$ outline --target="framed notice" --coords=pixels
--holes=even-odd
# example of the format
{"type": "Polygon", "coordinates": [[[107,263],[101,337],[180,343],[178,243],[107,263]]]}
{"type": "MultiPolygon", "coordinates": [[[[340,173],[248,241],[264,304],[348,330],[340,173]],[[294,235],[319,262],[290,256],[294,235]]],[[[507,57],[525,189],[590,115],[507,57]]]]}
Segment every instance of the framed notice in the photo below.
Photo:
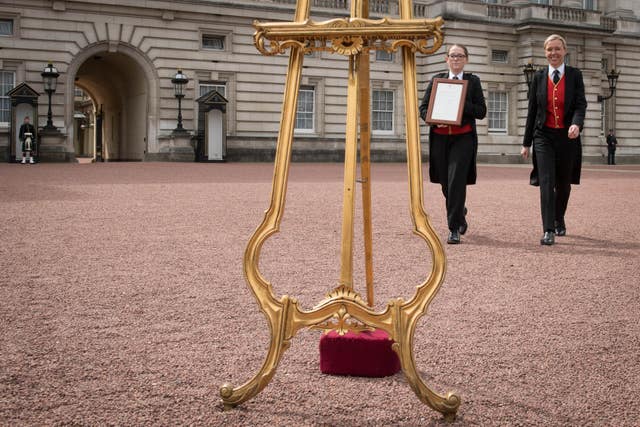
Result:
{"type": "Polygon", "coordinates": [[[435,78],[433,81],[426,118],[426,122],[431,124],[460,125],[461,123],[468,83],[468,80],[457,80],[441,78],[435,78]]]}

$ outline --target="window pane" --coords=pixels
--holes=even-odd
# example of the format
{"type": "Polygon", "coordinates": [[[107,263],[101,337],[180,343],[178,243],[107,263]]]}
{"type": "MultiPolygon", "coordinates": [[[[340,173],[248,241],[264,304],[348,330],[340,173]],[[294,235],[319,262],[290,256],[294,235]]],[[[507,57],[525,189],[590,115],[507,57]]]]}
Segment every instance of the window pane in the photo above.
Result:
{"type": "Polygon", "coordinates": [[[376,61],[385,61],[392,62],[393,60],[393,54],[384,50],[376,50],[376,61]]]}
{"type": "Polygon", "coordinates": [[[5,97],[1,97],[3,98],[0,98],[0,123],[9,123],[10,121],[10,102],[9,98],[5,97]]]}
{"type": "Polygon", "coordinates": [[[6,36],[10,36],[13,35],[13,21],[11,20],[4,19],[0,19],[0,35],[6,36]]]}
{"type": "Polygon", "coordinates": [[[214,90],[218,92],[221,95],[226,98],[226,85],[223,83],[209,83],[207,84],[200,84],[199,95],[200,96],[202,96],[214,90]]]}
{"type": "Polygon", "coordinates": [[[391,90],[372,90],[372,131],[393,131],[394,101],[394,92],[391,90]]]}
{"type": "Polygon", "coordinates": [[[491,51],[492,55],[492,62],[505,63],[509,62],[508,61],[508,51],[504,50],[493,50],[491,51]]]}
{"type": "Polygon", "coordinates": [[[208,49],[220,50],[224,50],[224,42],[225,38],[224,36],[210,35],[202,35],[202,42],[203,48],[208,49]]]}
{"type": "Polygon", "coordinates": [[[508,98],[506,92],[488,92],[488,126],[490,132],[501,133],[506,133],[507,131],[508,98]]]}
{"type": "Polygon", "coordinates": [[[15,73],[11,71],[0,71],[0,123],[6,123],[10,122],[10,98],[4,94],[13,89],[15,82],[15,73]]]}
{"type": "Polygon", "coordinates": [[[302,130],[314,130],[314,108],[315,88],[311,87],[300,88],[298,100],[296,116],[295,129],[302,130]]]}

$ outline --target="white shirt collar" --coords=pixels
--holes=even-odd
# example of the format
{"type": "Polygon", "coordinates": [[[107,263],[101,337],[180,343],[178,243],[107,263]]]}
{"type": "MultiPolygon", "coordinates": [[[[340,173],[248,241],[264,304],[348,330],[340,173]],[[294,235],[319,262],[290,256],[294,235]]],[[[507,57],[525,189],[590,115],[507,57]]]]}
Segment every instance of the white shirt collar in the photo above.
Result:
{"type": "MultiPolygon", "coordinates": [[[[559,72],[560,77],[562,77],[565,71],[565,65],[563,62],[557,69],[559,72]]],[[[550,64],[548,67],[548,74],[549,76],[553,76],[553,73],[555,69],[550,64]]]]}
{"type": "Polygon", "coordinates": [[[458,77],[459,80],[463,80],[463,76],[464,72],[462,72],[456,75],[457,74],[453,74],[450,70],[449,72],[449,79],[453,79],[454,77],[458,77]]]}

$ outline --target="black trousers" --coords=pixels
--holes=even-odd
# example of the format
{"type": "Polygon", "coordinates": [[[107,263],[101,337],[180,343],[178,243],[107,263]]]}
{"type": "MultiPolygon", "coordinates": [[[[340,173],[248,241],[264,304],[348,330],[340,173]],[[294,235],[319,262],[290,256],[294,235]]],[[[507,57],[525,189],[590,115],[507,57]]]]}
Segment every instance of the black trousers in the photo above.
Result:
{"type": "Polygon", "coordinates": [[[536,156],[539,177],[541,212],[543,227],[543,231],[554,231],[556,222],[564,223],[564,218],[571,190],[571,179],[576,159],[577,142],[568,138],[566,129],[555,129],[545,128],[541,130],[537,130],[534,136],[533,144],[536,156]]]}
{"type": "Polygon", "coordinates": [[[608,150],[608,165],[615,165],[615,150],[608,150]]]}
{"type": "Polygon", "coordinates": [[[445,135],[433,134],[434,141],[430,155],[430,161],[436,162],[439,182],[446,201],[447,220],[449,230],[456,230],[466,222],[464,212],[466,197],[466,187],[469,173],[474,153],[474,146],[472,133],[457,135],[445,135]]]}

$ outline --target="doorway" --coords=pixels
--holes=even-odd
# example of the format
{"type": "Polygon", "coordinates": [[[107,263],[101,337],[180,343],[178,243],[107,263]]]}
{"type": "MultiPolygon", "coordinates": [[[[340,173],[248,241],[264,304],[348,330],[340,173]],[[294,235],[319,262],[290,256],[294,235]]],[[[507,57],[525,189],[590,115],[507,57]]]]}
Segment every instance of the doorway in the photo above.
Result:
{"type": "Polygon", "coordinates": [[[119,52],[102,51],[93,54],[85,59],[79,66],[74,80],[75,86],[73,108],[74,145],[75,155],[79,160],[88,159],[95,161],[143,161],[147,152],[149,103],[149,84],[144,70],[137,61],[127,54],[119,52]]]}
{"type": "Polygon", "coordinates": [[[101,155],[98,155],[96,148],[96,111],[94,102],[88,94],[80,87],[76,85],[74,95],[74,112],[73,116],[74,120],[74,149],[76,159],[81,162],[101,160],[101,155]]]}

